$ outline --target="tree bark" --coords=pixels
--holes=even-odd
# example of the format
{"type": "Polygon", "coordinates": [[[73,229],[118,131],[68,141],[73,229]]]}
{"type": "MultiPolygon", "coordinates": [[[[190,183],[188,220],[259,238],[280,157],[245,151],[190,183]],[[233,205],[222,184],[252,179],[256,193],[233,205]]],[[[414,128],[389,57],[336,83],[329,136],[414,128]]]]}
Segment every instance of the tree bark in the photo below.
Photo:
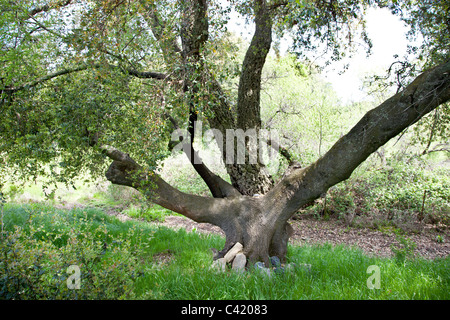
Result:
{"type": "MultiPolygon", "coordinates": [[[[260,104],[261,81],[262,71],[272,43],[272,25],[273,23],[270,11],[265,2],[264,0],[255,1],[253,7],[255,18],[255,32],[253,36],[249,47],[244,58],[239,84],[237,104],[237,116],[236,127],[245,131],[249,129],[255,129],[257,137],[261,127],[260,104]]],[[[250,195],[267,193],[272,188],[274,181],[264,165],[258,159],[257,163],[249,163],[248,156],[258,150],[252,150],[252,147],[246,144],[246,148],[247,152],[245,164],[241,164],[237,163],[227,164],[227,170],[231,178],[232,184],[243,194],[250,195]]],[[[234,159],[238,158],[235,153],[234,159]]]]}

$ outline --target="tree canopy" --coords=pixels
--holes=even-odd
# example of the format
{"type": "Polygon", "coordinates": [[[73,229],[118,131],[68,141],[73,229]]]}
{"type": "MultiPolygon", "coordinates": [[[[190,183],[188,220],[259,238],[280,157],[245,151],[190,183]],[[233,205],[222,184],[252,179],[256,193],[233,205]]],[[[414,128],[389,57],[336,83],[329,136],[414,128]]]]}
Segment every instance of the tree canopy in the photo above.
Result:
{"type": "MultiPolygon", "coordinates": [[[[222,85],[229,79],[238,76],[241,70],[237,56],[237,48],[226,28],[231,9],[238,11],[251,23],[257,14],[258,6],[265,2],[232,1],[228,3],[208,2],[206,15],[198,31],[184,27],[186,16],[195,4],[187,1],[18,1],[2,0],[1,7],[1,92],[2,114],[1,131],[4,138],[0,150],[4,155],[3,163],[14,166],[28,174],[43,173],[41,164],[54,162],[56,158],[64,173],[59,176],[64,180],[87,167],[97,174],[104,170],[102,157],[90,150],[93,139],[100,139],[102,143],[113,143],[118,148],[126,147],[127,152],[152,166],[168,153],[164,150],[173,127],[162,116],[168,112],[183,125],[188,114],[188,92],[183,90],[186,65],[181,53],[182,47],[180,36],[183,32],[200,32],[202,68],[195,73],[193,81],[200,84],[187,90],[195,93],[195,109],[207,118],[213,116],[211,93],[214,81],[222,85]]],[[[388,7],[412,26],[410,36],[422,35],[424,42],[422,46],[411,50],[420,51],[420,57],[427,60],[426,65],[432,66],[448,58],[448,4],[441,1],[372,1],[364,0],[326,1],[267,1],[271,13],[275,39],[288,33],[294,42],[291,50],[299,55],[308,51],[330,54],[330,61],[341,58],[362,40],[370,52],[371,44],[364,30],[364,10],[370,6],[388,7]]],[[[227,105],[233,113],[237,112],[232,90],[222,90],[221,96],[215,97],[227,105]]]]}

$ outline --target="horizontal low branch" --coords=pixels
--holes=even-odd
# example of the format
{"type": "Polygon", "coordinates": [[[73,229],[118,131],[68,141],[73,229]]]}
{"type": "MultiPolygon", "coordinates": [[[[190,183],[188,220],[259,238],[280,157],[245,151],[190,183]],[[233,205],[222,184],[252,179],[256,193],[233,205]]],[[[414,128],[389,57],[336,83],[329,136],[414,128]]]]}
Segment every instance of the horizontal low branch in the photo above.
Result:
{"type": "Polygon", "coordinates": [[[69,68],[62,69],[38,78],[32,81],[16,86],[6,86],[0,89],[2,91],[8,93],[13,93],[18,91],[32,88],[40,84],[58,77],[69,74],[86,70],[91,68],[96,69],[106,66],[113,69],[117,69],[122,70],[128,74],[140,78],[144,78],[149,79],[149,78],[161,80],[168,78],[166,74],[158,72],[148,71],[139,71],[132,68],[123,68],[119,66],[113,65],[107,65],[100,63],[96,63],[94,64],[86,64],[69,68]]]}
{"type": "Polygon", "coordinates": [[[109,181],[116,184],[132,187],[143,192],[147,199],[152,202],[170,210],[181,214],[197,222],[206,222],[219,225],[223,222],[225,216],[230,213],[231,207],[235,212],[239,205],[239,201],[240,197],[236,197],[224,199],[218,198],[205,197],[184,193],[171,186],[156,173],[148,170],[138,164],[127,154],[109,145],[104,145],[99,147],[102,152],[113,161],[107,171],[106,176],[109,181]]]}
{"type": "Polygon", "coordinates": [[[149,78],[161,80],[168,78],[168,75],[164,73],[149,71],[141,71],[134,69],[130,68],[126,68],[126,70],[128,73],[129,74],[139,78],[144,78],[148,79],[149,78]]]}
{"type": "Polygon", "coordinates": [[[68,68],[60,70],[57,71],[36,79],[32,81],[16,86],[7,86],[0,89],[0,90],[4,92],[13,93],[22,90],[32,88],[39,84],[60,76],[68,74],[85,70],[89,68],[90,66],[85,65],[83,66],[79,66],[72,68],[68,68]]]}

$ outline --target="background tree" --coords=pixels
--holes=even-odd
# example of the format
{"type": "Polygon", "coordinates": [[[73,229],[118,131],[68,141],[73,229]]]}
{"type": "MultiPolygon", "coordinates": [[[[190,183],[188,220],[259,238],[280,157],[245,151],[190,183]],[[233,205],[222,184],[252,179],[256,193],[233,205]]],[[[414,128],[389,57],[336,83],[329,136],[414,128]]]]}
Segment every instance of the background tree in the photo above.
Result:
{"type": "MultiPolygon", "coordinates": [[[[289,32],[294,40],[294,50],[300,55],[306,50],[321,50],[330,53],[330,61],[342,58],[355,45],[355,38],[363,38],[370,52],[371,44],[364,31],[364,10],[371,5],[398,7],[398,2],[344,0],[288,1],[231,1],[230,5],[255,24],[255,31],[239,70],[236,99],[232,100],[223,84],[233,73],[233,51],[218,58],[217,51],[229,44],[225,27],[230,7],[222,8],[219,3],[203,0],[177,1],[118,1],[114,0],[92,1],[16,2],[3,0],[1,24],[2,61],[5,65],[1,72],[1,141],[2,165],[12,167],[26,175],[54,175],[56,179],[66,180],[87,169],[95,176],[105,170],[108,158],[112,160],[105,174],[109,181],[141,190],[150,201],[200,222],[208,222],[221,227],[227,236],[223,254],[238,241],[244,245],[244,251],[251,261],[260,260],[268,262],[268,257],[274,255],[284,258],[292,229],[287,221],[296,211],[322,195],[332,186],[348,178],[356,167],[386,142],[450,99],[450,62],[446,51],[437,58],[432,55],[426,69],[409,84],[368,113],[348,132],[316,161],[304,168],[294,162],[276,185],[262,162],[227,163],[226,158],[236,158],[237,148],[220,148],[231,183],[215,174],[201,161],[194,147],[196,120],[203,119],[219,133],[215,137],[219,146],[224,146],[226,133],[230,129],[254,130],[258,132],[262,129],[261,98],[263,68],[274,38],[289,32]],[[186,125],[189,137],[179,139],[195,170],[207,185],[213,197],[203,197],[181,192],[168,184],[156,173],[157,161],[167,155],[166,148],[172,129],[186,125]]],[[[246,146],[246,160],[256,151],[248,140],[246,146]]],[[[403,12],[417,8],[407,1],[401,3],[403,12]]]]}

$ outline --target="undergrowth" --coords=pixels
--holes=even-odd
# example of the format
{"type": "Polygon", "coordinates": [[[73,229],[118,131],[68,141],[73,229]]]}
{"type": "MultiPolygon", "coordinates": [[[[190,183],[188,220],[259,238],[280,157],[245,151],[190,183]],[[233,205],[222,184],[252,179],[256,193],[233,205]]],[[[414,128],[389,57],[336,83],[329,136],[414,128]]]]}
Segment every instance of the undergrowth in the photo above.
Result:
{"type": "Polygon", "coordinates": [[[358,249],[345,246],[317,245],[289,246],[288,262],[311,265],[311,270],[300,268],[281,274],[264,275],[251,267],[244,274],[238,274],[230,270],[223,273],[210,268],[212,260],[211,248],[223,248],[224,240],[221,236],[199,234],[195,232],[177,231],[138,221],[123,222],[102,212],[100,208],[63,210],[47,205],[37,204],[21,205],[7,204],[2,207],[3,227],[0,245],[0,299],[267,299],[448,299],[450,290],[450,258],[429,261],[405,256],[405,260],[368,257],[358,249]],[[375,264],[380,270],[380,289],[369,289],[367,269],[375,264]],[[70,289],[73,275],[68,267],[78,265],[80,272],[80,289],[70,289]]]}
{"type": "Polygon", "coordinates": [[[325,198],[318,200],[315,205],[302,212],[320,218],[335,218],[341,220],[348,225],[374,228],[378,229],[390,226],[400,229],[406,232],[420,232],[421,223],[436,225],[441,225],[446,228],[450,226],[450,185],[449,170],[444,168],[431,170],[419,165],[408,165],[397,162],[393,162],[391,166],[377,167],[363,167],[348,180],[330,188],[325,198]]]}

